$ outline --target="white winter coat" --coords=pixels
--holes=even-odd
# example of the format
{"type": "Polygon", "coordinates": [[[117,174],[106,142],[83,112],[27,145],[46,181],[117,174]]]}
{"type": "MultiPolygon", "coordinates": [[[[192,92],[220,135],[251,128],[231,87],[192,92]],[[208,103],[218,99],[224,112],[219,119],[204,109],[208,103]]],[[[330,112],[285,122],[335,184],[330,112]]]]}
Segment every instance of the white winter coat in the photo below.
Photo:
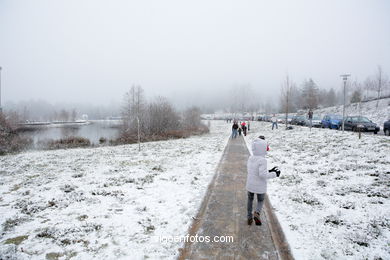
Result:
{"type": "Polygon", "coordinates": [[[258,194],[262,194],[266,193],[267,189],[267,179],[276,177],[276,172],[268,172],[267,167],[267,161],[265,158],[267,146],[267,141],[257,138],[252,143],[252,151],[253,155],[250,156],[247,162],[247,178],[246,187],[247,191],[258,194]]]}

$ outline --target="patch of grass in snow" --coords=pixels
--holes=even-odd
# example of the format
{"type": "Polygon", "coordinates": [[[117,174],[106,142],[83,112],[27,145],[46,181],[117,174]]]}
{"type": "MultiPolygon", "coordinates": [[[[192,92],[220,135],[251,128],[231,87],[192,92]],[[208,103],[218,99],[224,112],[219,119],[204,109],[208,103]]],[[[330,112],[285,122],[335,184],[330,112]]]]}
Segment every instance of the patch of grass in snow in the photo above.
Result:
{"type": "Polygon", "coordinates": [[[334,226],[344,225],[344,221],[337,216],[335,215],[328,215],[330,216],[326,216],[324,220],[324,223],[327,224],[334,226]]]}
{"type": "Polygon", "coordinates": [[[47,253],[45,257],[48,260],[56,260],[62,257],[63,255],[64,257],[64,253],[54,252],[49,252],[51,253],[47,253]]]}
{"type": "Polygon", "coordinates": [[[71,176],[74,178],[80,178],[84,176],[84,174],[82,173],[76,173],[71,176]]]}
{"type": "Polygon", "coordinates": [[[320,201],[312,195],[311,195],[307,193],[302,193],[298,192],[289,197],[292,201],[300,203],[304,203],[312,206],[321,205],[320,201]]]}
{"type": "Polygon", "coordinates": [[[77,186],[70,184],[65,184],[65,185],[60,187],[60,190],[65,191],[63,192],[67,193],[74,191],[77,187],[78,188],[77,186]]]}
{"type": "Polygon", "coordinates": [[[14,218],[9,218],[2,224],[3,230],[3,231],[7,232],[11,230],[16,226],[20,225],[22,223],[27,221],[29,219],[25,218],[16,217],[14,218]]]}
{"type": "Polygon", "coordinates": [[[46,239],[50,239],[54,242],[61,246],[64,246],[74,244],[80,244],[87,248],[90,242],[83,238],[88,234],[93,232],[97,232],[101,230],[103,226],[100,224],[90,223],[86,223],[80,226],[74,226],[61,229],[54,227],[46,227],[41,229],[35,230],[38,232],[36,236],[37,238],[46,239]]]}
{"type": "Polygon", "coordinates": [[[156,171],[163,172],[164,170],[161,165],[157,165],[159,166],[155,166],[151,169],[154,171],[156,171]]]}
{"type": "Polygon", "coordinates": [[[154,232],[155,228],[155,227],[156,226],[152,225],[151,220],[150,218],[145,218],[147,219],[144,219],[140,221],[138,221],[138,225],[139,224],[143,227],[145,235],[146,234],[150,234],[154,232]]]}
{"type": "Polygon", "coordinates": [[[318,185],[316,186],[322,187],[326,187],[327,186],[327,182],[323,180],[317,180],[316,184],[318,185]]]}
{"type": "Polygon", "coordinates": [[[119,197],[123,197],[124,195],[123,191],[119,190],[108,191],[106,190],[95,190],[91,191],[91,194],[95,196],[99,195],[102,196],[106,196],[119,197]]]}
{"type": "Polygon", "coordinates": [[[82,221],[86,220],[88,217],[88,215],[84,215],[86,214],[82,215],[81,215],[77,217],[77,220],[82,221]]]}
{"type": "Polygon", "coordinates": [[[43,205],[35,205],[32,201],[28,200],[19,200],[14,204],[14,208],[19,209],[22,214],[31,215],[42,211],[46,209],[48,205],[47,204],[43,205]]]}
{"type": "Polygon", "coordinates": [[[296,175],[280,175],[279,179],[281,180],[281,185],[292,186],[301,183],[303,179],[300,176],[296,175]]]}
{"type": "Polygon", "coordinates": [[[23,235],[25,236],[19,236],[5,240],[4,244],[12,244],[17,245],[21,244],[24,240],[28,239],[28,235],[23,235]]]}
{"type": "Polygon", "coordinates": [[[346,209],[355,209],[355,203],[353,202],[346,201],[348,202],[344,202],[340,204],[340,207],[346,209]]]}
{"type": "Polygon", "coordinates": [[[143,177],[141,177],[137,179],[137,183],[141,185],[142,187],[145,184],[149,184],[154,182],[154,178],[159,174],[155,173],[153,174],[148,174],[143,177]]]}
{"type": "Polygon", "coordinates": [[[16,191],[21,188],[22,184],[23,183],[18,183],[20,184],[15,184],[9,191],[11,192],[16,191]]]}

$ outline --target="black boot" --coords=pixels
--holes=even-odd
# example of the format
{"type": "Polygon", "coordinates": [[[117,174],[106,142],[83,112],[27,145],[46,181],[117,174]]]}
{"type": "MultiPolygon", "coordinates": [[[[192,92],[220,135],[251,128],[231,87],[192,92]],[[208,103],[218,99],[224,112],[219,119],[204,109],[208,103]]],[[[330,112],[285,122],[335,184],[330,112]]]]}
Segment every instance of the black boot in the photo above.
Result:
{"type": "Polygon", "coordinates": [[[253,221],[253,218],[248,218],[248,222],[247,220],[248,225],[251,225],[253,221]]]}
{"type": "Polygon", "coordinates": [[[262,223],[260,219],[260,213],[256,212],[254,212],[254,216],[255,224],[258,226],[262,225],[262,223]]]}

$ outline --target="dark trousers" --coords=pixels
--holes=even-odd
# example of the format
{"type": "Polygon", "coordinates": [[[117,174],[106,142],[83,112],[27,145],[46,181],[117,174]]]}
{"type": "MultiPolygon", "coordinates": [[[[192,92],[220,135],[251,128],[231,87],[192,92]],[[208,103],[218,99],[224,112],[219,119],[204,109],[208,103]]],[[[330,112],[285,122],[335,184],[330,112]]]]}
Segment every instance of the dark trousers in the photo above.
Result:
{"type": "MultiPolygon", "coordinates": [[[[247,210],[247,214],[248,218],[252,218],[252,210],[254,197],[254,193],[248,192],[247,210]]],[[[265,195],[266,194],[257,194],[257,201],[256,212],[260,213],[261,210],[263,206],[265,195]]]]}

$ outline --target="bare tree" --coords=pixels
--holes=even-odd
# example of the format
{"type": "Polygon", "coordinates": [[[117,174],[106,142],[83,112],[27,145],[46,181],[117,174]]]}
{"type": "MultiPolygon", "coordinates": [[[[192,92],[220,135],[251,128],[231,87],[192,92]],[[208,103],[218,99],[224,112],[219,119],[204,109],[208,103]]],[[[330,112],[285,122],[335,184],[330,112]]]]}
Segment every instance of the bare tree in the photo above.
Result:
{"type": "Polygon", "coordinates": [[[356,80],[352,83],[352,94],[350,100],[351,103],[357,103],[361,102],[362,98],[362,84],[356,80]]]}
{"type": "Polygon", "coordinates": [[[368,100],[370,96],[369,93],[370,91],[374,89],[374,82],[372,78],[368,77],[367,77],[363,84],[363,88],[365,91],[365,95],[364,100],[368,100]]]}
{"type": "Polygon", "coordinates": [[[76,121],[77,114],[76,109],[73,109],[71,113],[71,121],[74,122],[76,121]]]}
{"type": "Polygon", "coordinates": [[[178,114],[173,107],[166,98],[162,97],[157,97],[156,100],[149,105],[148,114],[148,123],[147,128],[149,133],[153,135],[156,134],[158,135],[165,134],[169,131],[174,130],[178,130],[180,127],[180,118],[178,114]]]}
{"type": "Polygon", "coordinates": [[[141,129],[145,127],[146,120],[145,115],[146,117],[146,102],[144,96],[144,91],[141,86],[135,86],[133,85],[129,91],[125,93],[124,100],[124,104],[122,110],[122,114],[124,125],[125,131],[135,133],[135,131],[138,131],[138,119],[140,124],[141,129]]]}
{"type": "Polygon", "coordinates": [[[183,126],[187,129],[194,130],[198,129],[201,125],[201,117],[200,119],[201,112],[199,108],[197,107],[192,107],[187,109],[186,109],[183,114],[183,126]]]}
{"type": "Polygon", "coordinates": [[[376,92],[377,96],[377,99],[376,108],[378,108],[379,100],[381,97],[382,91],[387,87],[388,83],[388,79],[383,73],[381,66],[378,66],[377,74],[375,75],[374,84],[372,85],[372,89],[376,92]]]}
{"type": "Polygon", "coordinates": [[[317,86],[312,79],[308,79],[310,80],[304,82],[302,92],[302,100],[304,104],[303,108],[306,109],[314,109],[318,107],[318,88],[317,86]]]}
{"type": "Polygon", "coordinates": [[[288,123],[288,115],[291,110],[290,111],[291,105],[291,99],[293,87],[294,84],[290,81],[289,76],[287,75],[285,80],[282,85],[281,90],[280,100],[281,104],[281,108],[284,113],[285,111],[285,115],[286,127],[287,129],[288,123]]]}
{"type": "Polygon", "coordinates": [[[60,111],[59,118],[61,121],[68,121],[69,117],[69,113],[65,110],[64,109],[60,111]]]}
{"type": "Polygon", "coordinates": [[[326,103],[325,103],[327,107],[335,106],[337,103],[337,99],[336,94],[333,88],[331,88],[327,93],[326,99],[326,103]]]}

